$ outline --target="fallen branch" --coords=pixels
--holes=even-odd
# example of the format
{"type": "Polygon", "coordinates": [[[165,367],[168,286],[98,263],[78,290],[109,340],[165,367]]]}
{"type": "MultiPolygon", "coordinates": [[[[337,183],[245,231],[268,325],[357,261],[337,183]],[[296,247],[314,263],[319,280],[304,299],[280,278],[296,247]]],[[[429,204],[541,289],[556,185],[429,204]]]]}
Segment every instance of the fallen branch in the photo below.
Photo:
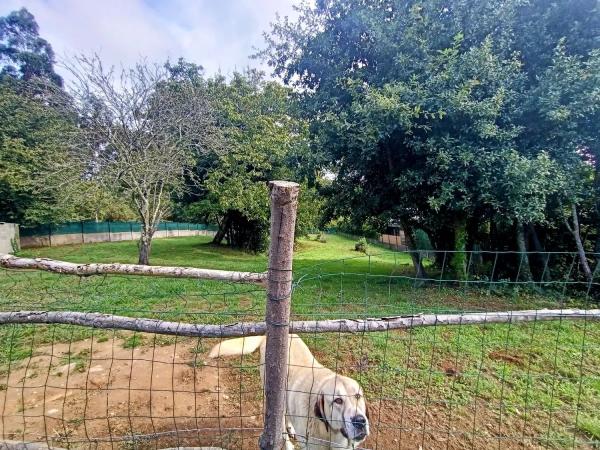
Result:
{"type": "Polygon", "coordinates": [[[58,273],[85,276],[112,274],[182,278],[207,279],[236,282],[261,282],[266,280],[268,274],[262,273],[241,272],[185,267],[151,266],[115,263],[104,264],[100,263],[81,264],[42,258],[22,258],[7,254],[0,254],[0,267],[12,269],[35,269],[58,273]]]}
{"type": "MultiPolygon", "coordinates": [[[[588,310],[577,309],[549,310],[548,309],[499,312],[455,314],[426,314],[380,318],[297,321],[290,322],[289,329],[291,333],[315,333],[338,332],[358,333],[365,332],[381,332],[397,329],[409,329],[418,327],[510,323],[567,319],[600,320],[600,309],[588,310]]],[[[266,322],[242,322],[222,325],[206,324],[195,324],[165,321],[154,319],[136,318],[96,313],[52,311],[19,311],[17,312],[0,312],[0,324],[65,324],[107,329],[117,329],[141,332],[194,337],[217,338],[263,335],[266,330],[266,322]]]]}

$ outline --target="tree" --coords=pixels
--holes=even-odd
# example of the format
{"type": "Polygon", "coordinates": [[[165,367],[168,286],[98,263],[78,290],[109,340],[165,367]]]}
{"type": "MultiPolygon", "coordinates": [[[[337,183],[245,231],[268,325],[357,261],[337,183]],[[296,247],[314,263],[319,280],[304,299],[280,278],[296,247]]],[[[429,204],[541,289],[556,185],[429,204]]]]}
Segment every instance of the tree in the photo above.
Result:
{"type": "Polygon", "coordinates": [[[503,176],[498,178],[498,188],[497,197],[498,217],[516,228],[516,240],[519,259],[519,274],[525,281],[532,282],[532,276],[529,256],[525,238],[527,228],[532,225],[545,223],[549,198],[563,189],[564,183],[563,175],[555,163],[547,153],[542,153],[534,158],[528,158],[513,150],[508,155],[503,176]]]}
{"type": "Polygon", "coordinates": [[[32,15],[24,8],[0,19],[0,220],[16,222],[27,225],[65,220],[72,217],[76,205],[69,202],[64,188],[58,179],[55,183],[46,183],[47,168],[54,162],[65,158],[64,136],[70,135],[76,128],[76,116],[65,106],[65,94],[60,87],[62,80],[54,71],[54,56],[50,44],[39,36],[37,23],[32,15]]]}
{"type": "Polygon", "coordinates": [[[19,10],[11,12],[8,16],[0,18],[0,76],[7,76],[15,78],[20,78],[27,81],[35,77],[46,79],[61,87],[63,82],[61,78],[54,70],[55,57],[51,45],[44,39],[39,36],[39,27],[33,15],[27,9],[23,8],[19,10]]]}
{"type": "Polygon", "coordinates": [[[290,90],[275,82],[265,81],[261,73],[254,71],[243,73],[235,73],[229,82],[219,75],[208,80],[208,89],[217,106],[217,120],[226,141],[226,147],[223,151],[201,160],[196,170],[198,175],[203,181],[197,199],[186,207],[186,213],[195,215],[196,219],[206,219],[218,222],[219,228],[213,242],[220,245],[225,239],[230,246],[256,252],[266,249],[269,223],[269,208],[268,181],[275,179],[289,179],[303,182],[296,233],[300,235],[317,227],[319,203],[315,190],[306,182],[304,162],[308,160],[307,124],[295,116],[290,90]]]}
{"type": "MultiPolygon", "coordinates": [[[[30,225],[48,222],[54,223],[70,219],[74,214],[75,204],[69,200],[68,193],[60,177],[51,182],[47,179],[49,167],[64,160],[68,155],[64,144],[66,136],[70,136],[76,129],[75,117],[53,103],[56,98],[56,92],[41,80],[34,78],[28,81],[5,79],[0,82],[0,220],[30,225]]],[[[70,167],[64,168],[70,172],[70,167]]]]}
{"type": "Polygon", "coordinates": [[[168,68],[140,63],[134,67],[117,72],[112,68],[106,70],[98,57],[79,57],[69,67],[75,81],[71,91],[80,115],[81,133],[74,145],[73,159],[85,170],[85,176],[95,180],[129,198],[142,224],[139,246],[139,264],[149,264],[152,238],[160,222],[171,210],[171,199],[184,191],[193,178],[189,176],[197,155],[205,151],[217,141],[213,108],[204,90],[193,82],[183,78],[175,80],[170,76],[168,68]]]}
{"type": "MultiPolygon", "coordinates": [[[[525,246],[521,229],[547,225],[546,216],[557,193],[550,189],[526,191],[535,206],[528,214],[515,213],[521,206],[512,197],[536,184],[548,187],[546,173],[533,180],[523,180],[516,167],[537,175],[535,165],[559,159],[558,152],[574,152],[572,144],[545,145],[548,120],[539,120],[542,109],[536,97],[543,97],[538,87],[545,76],[555,88],[559,84],[543,74],[553,63],[554,46],[566,35],[565,51],[588,65],[596,43],[599,17],[595,0],[529,1],[512,0],[492,1],[399,0],[371,1],[330,0],[301,5],[298,20],[281,19],[266,36],[267,46],[260,54],[286,84],[299,88],[304,113],[310,124],[311,142],[336,176],[331,193],[329,210],[334,217],[346,217],[358,227],[366,223],[382,228],[390,219],[399,220],[410,235],[415,228],[425,229],[437,250],[454,250],[451,265],[459,279],[467,276],[465,252],[468,248],[512,249],[525,246]],[[511,222],[508,235],[498,232],[497,223],[511,222]],[[525,221],[517,227],[515,219],[525,221]]],[[[587,75],[588,108],[596,95],[598,80],[587,75]]],[[[582,133],[586,128],[580,115],[570,115],[567,126],[582,133]]],[[[589,135],[597,137],[599,128],[592,126],[589,135]]],[[[570,98],[566,85],[559,97],[570,98]]]]}
{"type": "Polygon", "coordinates": [[[77,206],[75,218],[79,217],[82,220],[93,220],[97,222],[104,221],[122,221],[135,220],[137,217],[136,211],[132,208],[130,202],[120,194],[117,189],[109,190],[108,187],[93,179],[83,179],[70,188],[78,194],[72,201],[77,206]]]}
{"type": "MultiPolygon", "coordinates": [[[[587,280],[591,283],[593,274],[586,257],[586,251],[580,230],[579,209],[583,206],[591,204],[595,216],[596,236],[594,251],[600,250],[600,135],[598,129],[600,118],[600,51],[594,50],[584,57],[568,54],[565,40],[561,40],[555,49],[552,63],[541,75],[532,97],[531,113],[536,119],[541,131],[538,145],[548,149],[560,166],[564,175],[563,189],[558,193],[560,205],[566,210],[565,225],[574,238],[581,266],[587,280]]],[[[600,260],[600,256],[596,256],[597,267],[600,260]]]]}

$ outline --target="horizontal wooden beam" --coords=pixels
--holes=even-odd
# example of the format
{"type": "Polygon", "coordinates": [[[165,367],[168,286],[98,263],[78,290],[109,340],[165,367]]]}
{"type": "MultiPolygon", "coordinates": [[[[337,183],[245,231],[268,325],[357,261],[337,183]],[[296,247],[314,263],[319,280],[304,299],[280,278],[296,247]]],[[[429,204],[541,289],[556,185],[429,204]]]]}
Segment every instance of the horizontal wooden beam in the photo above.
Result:
{"type": "MultiPolygon", "coordinates": [[[[580,309],[537,310],[454,314],[425,314],[380,318],[296,321],[290,322],[290,333],[308,333],[345,332],[349,333],[380,332],[397,329],[408,329],[420,327],[491,324],[506,323],[535,322],[553,320],[600,320],[600,309],[586,310],[580,309]]],[[[17,311],[15,312],[0,312],[0,325],[9,324],[65,324],[107,329],[115,329],[180,336],[215,338],[235,337],[266,334],[266,322],[243,322],[221,325],[174,322],[155,319],[137,318],[96,313],[53,311],[17,311]]]]}
{"type": "Polygon", "coordinates": [[[46,444],[39,443],[35,442],[25,442],[17,441],[5,440],[0,442],[0,450],[51,450],[66,450],[61,448],[55,447],[50,447],[46,444]]]}
{"type": "Polygon", "coordinates": [[[23,258],[8,254],[0,254],[0,267],[11,269],[32,269],[64,274],[83,276],[103,275],[108,274],[164,277],[179,278],[206,279],[234,282],[264,282],[267,278],[267,273],[258,273],[218,270],[187,267],[151,266],[133,264],[111,263],[99,263],[81,264],[42,258],[23,258]]]}

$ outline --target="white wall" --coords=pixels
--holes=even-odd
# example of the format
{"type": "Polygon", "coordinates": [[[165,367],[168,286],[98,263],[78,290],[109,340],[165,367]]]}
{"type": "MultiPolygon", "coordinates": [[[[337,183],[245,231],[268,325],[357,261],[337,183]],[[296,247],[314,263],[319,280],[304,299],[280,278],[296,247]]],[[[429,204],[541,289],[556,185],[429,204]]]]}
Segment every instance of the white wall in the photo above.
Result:
{"type": "Polygon", "coordinates": [[[19,231],[18,224],[10,223],[0,222],[0,253],[12,253],[19,250],[19,231]]]}
{"type": "MultiPolygon", "coordinates": [[[[61,234],[49,236],[35,236],[21,237],[20,242],[21,248],[26,248],[67,245],[88,243],[101,242],[109,242],[131,240],[137,240],[140,236],[139,232],[112,232],[110,233],[87,233],[61,234]]],[[[207,230],[159,230],[154,234],[154,238],[194,236],[203,235],[213,236],[216,232],[207,230]]]]}

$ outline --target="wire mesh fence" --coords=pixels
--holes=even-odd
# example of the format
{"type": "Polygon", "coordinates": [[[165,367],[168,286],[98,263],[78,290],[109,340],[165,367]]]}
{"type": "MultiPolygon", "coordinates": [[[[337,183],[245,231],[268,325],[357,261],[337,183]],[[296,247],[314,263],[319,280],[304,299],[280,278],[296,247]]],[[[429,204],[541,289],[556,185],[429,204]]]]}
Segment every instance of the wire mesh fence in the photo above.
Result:
{"type": "MultiPolygon", "coordinates": [[[[522,277],[523,255],[509,252],[466,255],[468,277],[458,277],[448,263],[452,252],[420,254],[427,278],[415,278],[411,253],[370,249],[375,253],[317,262],[310,256],[295,263],[291,323],[316,320],[316,327],[299,335],[319,362],[337,374],[350,377],[360,385],[369,408],[369,437],[354,447],[367,449],[458,448],[596,448],[600,443],[600,326],[596,320],[598,280],[587,281],[579,272],[577,255],[570,253],[531,254],[532,276],[522,277]],[[529,322],[492,323],[493,311],[534,310],[529,322]],[[399,315],[414,326],[371,332],[361,319],[379,318],[390,324],[399,315]],[[454,326],[435,319],[426,328],[415,325],[426,314],[458,316],[454,326]],[[564,310],[565,314],[545,321],[543,309],[564,310]],[[479,324],[466,324],[468,312],[484,316],[479,324]],[[585,311],[576,321],[566,315],[573,307],[585,311]],[[334,331],[324,325],[335,319],[344,319],[334,331]],[[348,323],[359,325],[348,333],[348,323]]],[[[266,291],[262,284],[108,274],[93,276],[77,276],[37,270],[2,269],[0,273],[0,309],[7,312],[27,310],[99,313],[180,323],[182,332],[169,335],[58,324],[8,324],[0,326],[0,423],[3,440],[34,442],[69,448],[160,448],[178,446],[214,445],[228,449],[255,449],[264,422],[259,352],[213,359],[207,356],[211,348],[225,339],[182,336],[184,324],[213,324],[226,331],[231,323],[264,323],[266,291]]],[[[249,262],[239,261],[239,269],[261,272],[267,268],[264,257],[249,262]]],[[[330,236],[327,245],[351,245],[341,237],[330,236]]],[[[311,405],[305,416],[324,424],[311,405]]],[[[323,412],[333,431],[332,410],[323,412]]],[[[298,395],[288,386],[288,404],[298,395]]],[[[291,352],[289,365],[298,365],[291,352]]]]}
{"type": "MultiPolygon", "coordinates": [[[[236,448],[228,429],[249,429],[238,435],[242,438],[260,425],[260,382],[244,374],[227,373],[227,379],[220,377],[220,368],[205,361],[205,353],[212,340],[63,325],[5,325],[0,328],[2,376],[0,396],[3,438],[29,442],[44,442],[57,447],[147,445],[162,447],[179,446],[188,443],[218,444],[226,448],[236,448]],[[238,408],[244,398],[256,406],[242,414],[238,408]],[[252,382],[240,390],[243,379],[252,382]],[[252,423],[249,417],[258,414],[252,423]]],[[[264,314],[264,287],[207,281],[162,279],[110,275],[85,278],[39,272],[5,271],[2,275],[2,310],[100,311],[106,313],[184,322],[223,324],[240,320],[261,320],[264,314]]]]}

